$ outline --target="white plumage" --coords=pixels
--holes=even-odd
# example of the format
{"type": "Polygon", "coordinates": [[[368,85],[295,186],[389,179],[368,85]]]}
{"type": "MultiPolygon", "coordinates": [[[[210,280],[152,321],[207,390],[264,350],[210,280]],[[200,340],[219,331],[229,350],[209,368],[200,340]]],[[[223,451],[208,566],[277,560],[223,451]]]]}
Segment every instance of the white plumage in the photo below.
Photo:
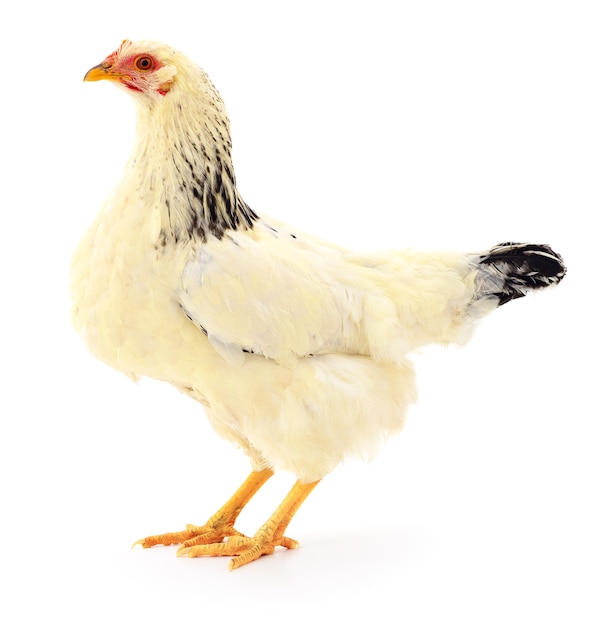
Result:
{"type": "MultiPolygon", "coordinates": [[[[78,248],[72,264],[73,323],[95,356],[134,378],[148,376],[168,382],[201,402],[215,431],[239,445],[249,457],[256,474],[282,469],[294,472],[301,484],[316,482],[348,456],[370,458],[384,438],[402,428],[406,409],[415,397],[414,376],[407,355],[421,345],[465,341],[479,319],[505,301],[560,280],[565,273],[559,257],[546,246],[504,245],[482,254],[387,252],[362,255],[330,245],[253,212],[236,191],[228,123],[223,102],[203,71],[173,49],[155,42],[126,43],[87,74],[87,80],[111,79],[133,96],[138,108],[138,135],[135,149],[122,178],[78,248]]],[[[219,548],[219,553],[238,554],[244,550],[219,548]]],[[[233,544],[226,534],[217,545],[233,544]]]]}

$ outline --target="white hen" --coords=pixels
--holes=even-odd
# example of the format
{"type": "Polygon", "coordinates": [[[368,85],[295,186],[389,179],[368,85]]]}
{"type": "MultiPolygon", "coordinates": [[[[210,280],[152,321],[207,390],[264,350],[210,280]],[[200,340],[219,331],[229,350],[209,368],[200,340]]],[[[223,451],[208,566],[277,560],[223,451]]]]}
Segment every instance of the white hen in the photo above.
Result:
{"type": "Polygon", "coordinates": [[[204,72],[179,52],[158,42],[126,42],[86,75],[85,80],[112,80],[133,97],[138,109],[138,138],[123,177],[78,248],[72,266],[73,322],[95,356],[132,377],[147,376],[166,381],[202,403],[215,432],[239,445],[249,457],[254,471],[233,497],[205,525],[141,540],[142,545],[181,543],[180,555],[236,555],[232,568],[272,552],[276,546],[295,547],[295,542],[283,536],[290,519],[316,483],[348,456],[372,457],[379,444],[402,427],[406,409],[415,397],[413,370],[406,355],[423,344],[459,342],[467,338],[475,322],[501,303],[562,280],[565,270],[560,257],[547,246],[504,243],[482,254],[389,252],[361,255],[324,243],[255,213],[240,196],[235,185],[228,120],[222,100],[204,72]],[[276,512],[251,539],[234,529],[236,517],[255,491],[279,468],[296,474],[298,481],[276,512]]]}

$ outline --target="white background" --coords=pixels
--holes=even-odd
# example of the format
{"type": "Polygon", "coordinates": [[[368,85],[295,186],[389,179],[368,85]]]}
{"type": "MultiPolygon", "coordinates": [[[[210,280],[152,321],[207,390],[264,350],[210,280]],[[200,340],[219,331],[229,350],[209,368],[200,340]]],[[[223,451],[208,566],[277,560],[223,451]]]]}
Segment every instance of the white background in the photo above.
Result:
{"type": "MultiPolygon", "coordinates": [[[[0,568],[3,574],[0,621],[5,624],[237,624],[245,613],[265,624],[361,622],[383,624],[595,624],[595,412],[593,408],[593,175],[595,143],[595,21],[588,2],[568,0],[298,2],[168,1],[72,3],[58,1],[5,7],[1,30],[2,184],[1,207],[2,336],[0,568]],[[225,98],[232,121],[235,163],[241,193],[257,212],[271,214],[340,243],[364,249],[399,247],[481,250],[503,240],[549,242],[565,256],[570,273],[559,289],[507,305],[488,318],[465,349],[429,349],[419,356],[419,398],[403,434],[389,443],[374,464],[340,467],[313,492],[289,528],[302,544],[229,574],[226,559],[175,559],[175,549],[129,550],[135,538],[204,522],[248,474],[247,460],[212,433],[199,407],[162,383],[135,384],[92,359],[68,327],[68,271],[70,254],[127,160],[134,134],[134,109],[124,94],[106,83],[82,84],[82,76],[127,38],[158,38],[188,53],[208,71],[225,98]]],[[[294,479],[280,474],[267,485],[239,520],[242,531],[253,532],[275,508],[294,479]]]]}

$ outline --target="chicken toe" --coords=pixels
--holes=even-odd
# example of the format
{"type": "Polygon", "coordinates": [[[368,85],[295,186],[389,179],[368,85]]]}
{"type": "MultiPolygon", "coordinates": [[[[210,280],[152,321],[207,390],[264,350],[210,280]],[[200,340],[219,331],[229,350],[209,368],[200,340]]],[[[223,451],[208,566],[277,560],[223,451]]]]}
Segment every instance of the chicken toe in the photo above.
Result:
{"type": "Polygon", "coordinates": [[[182,544],[182,548],[188,548],[199,545],[216,544],[229,537],[245,537],[235,529],[234,525],[238,516],[244,507],[252,497],[273,474],[271,470],[253,471],[246,480],[225,505],[220,509],[202,526],[188,524],[186,530],[150,536],[135,542],[132,546],[140,545],[144,548],[149,548],[158,545],[182,544]]]}

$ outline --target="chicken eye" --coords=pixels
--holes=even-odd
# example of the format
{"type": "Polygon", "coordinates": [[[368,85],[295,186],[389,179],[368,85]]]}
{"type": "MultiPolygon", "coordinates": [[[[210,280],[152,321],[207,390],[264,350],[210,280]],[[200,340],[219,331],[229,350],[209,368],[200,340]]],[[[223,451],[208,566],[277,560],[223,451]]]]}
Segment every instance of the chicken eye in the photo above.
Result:
{"type": "Polygon", "coordinates": [[[135,66],[138,70],[146,72],[152,69],[154,64],[152,57],[144,55],[146,56],[140,56],[136,58],[135,62],[135,66]]]}

